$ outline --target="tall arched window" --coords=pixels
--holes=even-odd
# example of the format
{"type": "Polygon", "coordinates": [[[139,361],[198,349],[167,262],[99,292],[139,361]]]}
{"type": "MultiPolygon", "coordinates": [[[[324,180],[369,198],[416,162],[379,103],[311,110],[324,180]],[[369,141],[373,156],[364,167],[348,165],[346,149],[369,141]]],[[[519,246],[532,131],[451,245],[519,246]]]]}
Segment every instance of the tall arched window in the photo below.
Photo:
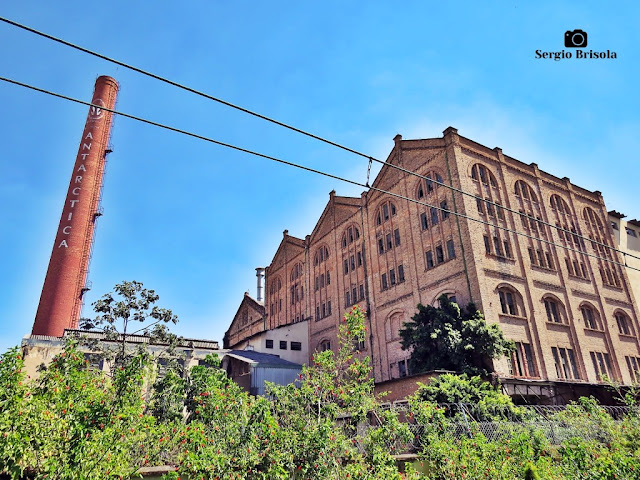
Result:
{"type": "Polygon", "coordinates": [[[299,262],[294,265],[294,266],[291,271],[290,275],[290,279],[291,281],[295,281],[297,279],[301,276],[302,276],[303,269],[302,264],[299,262]]]}
{"type": "Polygon", "coordinates": [[[314,258],[314,266],[316,266],[322,263],[329,258],[329,250],[327,246],[321,246],[316,252],[314,258]]]}
{"type": "Polygon", "coordinates": [[[432,193],[443,183],[443,179],[440,173],[436,171],[430,171],[425,175],[425,179],[420,179],[416,187],[416,198],[419,200],[432,193]]]}
{"type": "Polygon", "coordinates": [[[550,198],[550,204],[552,209],[556,210],[558,214],[565,215],[572,215],[571,209],[565,200],[557,194],[553,194],[550,198]]]}
{"type": "Polygon", "coordinates": [[[274,315],[278,313],[282,310],[282,301],[280,293],[282,286],[282,282],[279,276],[272,278],[267,278],[268,287],[269,291],[269,315],[274,315]]]}
{"type": "Polygon", "coordinates": [[[358,227],[354,225],[350,225],[352,226],[347,227],[342,235],[342,239],[341,243],[343,250],[349,245],[356,241],[360,238],[360,232],[358,227]]]}
{"type": "Polygon", "coordinates": [[[538,202],[537,196],[531,186],[522,180],[518,180],[515,182],[514,191],[515,195],[520,197],[526,200],[530,200],[534,202],[538,202]]]}
{"type": "Polygon", "coordinates": [[[478,163],[473,165],[471,171],[471,178],[475,180],[479,181],[484,184],[489,185],[492,187],[497,187],[497,182],[493,174],[487,167],[483,165],[478,163]]]}
{"type": "Polygon", "coordinates": [[[299,279],[303,274],[303,268],[302,264],[298,261],[291,270],[290,277],[291,284],[290,285],[290,304],[293,305],[297,303],[302,301],[304,297],[304,287],[299,279]]]}
{"type": "Polygon", "coordinates": [[[386,201],[379,207],[376,213],[375,219],[376,225],[381,225],[387,222],[391,217],[396,215],[397,211],[395,205],[390,201],[386,201]]]}

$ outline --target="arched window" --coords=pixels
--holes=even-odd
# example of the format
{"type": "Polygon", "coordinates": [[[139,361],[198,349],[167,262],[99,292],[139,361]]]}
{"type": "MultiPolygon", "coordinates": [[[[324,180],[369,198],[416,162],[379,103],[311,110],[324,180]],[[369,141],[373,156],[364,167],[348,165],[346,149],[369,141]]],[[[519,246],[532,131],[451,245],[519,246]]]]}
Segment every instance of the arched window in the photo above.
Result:
{"type": "Polygon", "coordinates": [[[442,295],[446,295],[449,301],[453,303],[458,303],[457,295],[454,289],[446,289],[441,291],[432,299],[431,305],[439,309],[440,305],[440,304],[439,300],[442,295]]]}
{"type": "Polygon", "coordinates": [[[429,171],[425,176],[424,180],[421,179],[418,183],[416,189],[416,198],[421,199],[435,191],[443,182],[441,174],[436,171],[429,171]]]}
{"type": "Polygon", "coordinates": [[[538,201],[537,196],[531,187],[527,183],[522,180],[515,181],[514,191],[515,195],[520,197],[523,199],[530,200],[537,203],[538,201]]]}
{"type": "Polygon", "coordinates": [[[500,303],[502,314],[516,316],[525,317],[525,312],[522,297],[514,288],[508,285],[503,285],[498,287],[497,291],[500,303]]]}
{"type": "Polygon", "coordinates": [[[317,350],[321,352],[328,351],[326,350],[331,350],[331,344],[329,339],[323,339],[318,345],[317,350]]]}
{"type": "Polygon", "coordinates": [[[563,306],[559,299],[551,295],[546,295],[543,297],[543,301],[545,308],[547,321],[551,323],[561,323],[559,324],[567,323],[565,311],[563,306]]]}
{"type": "Polygon", "coordinates": [[[385,335],[387,341],[391,341],[400,338],[400,331],[404,326],[405,316],[403,312],[397,312],[390,315],[385,322],[385,335]]]}
{"type": "Polygon", "coordinates": [[[497,182],[492,172],[485,166],[481,164],[473,164],[471,171],[471,178],[475,180],[479,181],[486,185],[490,185],[493,187],[497,187],[497,182]]]}
{"type": "Polygon", "coordinates": [[[322,263],[329,258],[329,252],[328,247],[324,246],[321,246],[316,252],[315,256],[314,257],[314,265],[316,266],[322,263]]]}
{"type": "Polygon", "coordinates": [[[603,223],[601,221],[599,217],[593,209],[589,207],[585,207],[583,211],[583,216],[587,224],[593,229],[598,231],[602,230],[603,223]]]}
{"type": "Polygon", "coordinates": [[[269,287],[270,294],[274,294],[282,288],[282,283],[280,277],[275,277],[270,283],[270,289],[269,287]]]}
{"type": "Polygon", "coordinates": [[[631,320],[627,314],[621,310],[617,310],[614,314],[620,335],[634,335],[634,331],[633,326],[631,320]]]}
{"type": "Polygon", "coordinates": [[[269,286],[269,292],[270,296],[269,301],[269,315],[274,315],[282,310],[282,300],[279,293],[282,287],[282,282],[279,276],[272,279],[267,278],[267,282],[269,286]]]}
{"type": "Polygon", "coordinates": [[[358,227],[354,225],[350,226],[344,231],[341,244],[343,249],[349,245],[356,241],[360,238],[360,233],[358,227]]]}
{"type": "Polygon", "coordinates": [[[585,328],[596,330],[603,330],[602,323],[599,315],[596,309],[592,305],[587,302],[583,302],[580,307],[581,314],[584,322],[585,328]]]}
{"type": "Polygon", "coordinates": [[[376,215],[376,225],[381,225],[389,220],[393,216],[397,213],[395,205],[392,202],[388,201],[382,204],[378,209],[376,215]]]}
{"type": "Polygon", "coordinates": [[[563,198],[556,194],[553,194],[550,198],[550,204],[553,209],[557,211],[557,213],[567,215],[572,215],[571,211],[568,204],[563,198]]]}
{"type": "Polygon", "coordinates": [[[291,271],[290,278],[291,281],[295,281],[297,279],[301,276],[303,271],[302,264],[298,262],[294,266],[291,271]]]}

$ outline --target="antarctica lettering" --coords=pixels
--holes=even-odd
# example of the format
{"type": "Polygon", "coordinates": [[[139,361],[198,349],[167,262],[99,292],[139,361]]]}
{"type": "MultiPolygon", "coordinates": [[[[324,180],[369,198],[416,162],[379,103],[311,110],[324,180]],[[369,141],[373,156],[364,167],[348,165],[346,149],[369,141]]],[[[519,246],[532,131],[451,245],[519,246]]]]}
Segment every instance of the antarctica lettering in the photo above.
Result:
{"type": "MultiPolygon", "coordinates": [[[[82,157],[82,162],[74,172],[73,185],[75,185],[71,191],[71,196],[79,196],[80,194],[83,175],[87,172],[84,163],[89,153],[79,153],[79,156],[82,157]]],[[[71,222],[76,205],[80,200],[71,198],[69,200],[69,210],[66,218],[66,222],[71,222]]],[[[89,131],[83,139],[81,151],[85,150],[90,151],[91,149],[91,141],[93,137],[89,131]]],[[[62,226],[62,235],[69,235],[71,232],[71,225],[62,226]]],[[[57,248],[65,247],[63,248],[68,248],[67,238],[63,238],[57,248]]]]}
{"type": "Polygon", "coordinates": [[[584,50],[579,49],[571,51],[562,49],[564,50],[553,52],[546,52],[539,49],[535,51],[535,58],[540,59],[550,59],[555,61],[559,61],[565,59],[585,59],[589,60],[598,59],[617,59],[617,52],[608,50],[604,51],[584,50]]]}
{"type": "Polygon", "coordinates": [[[56,248],[69,248],[68,240],[72,229],[71,222],[75,212],[77,211],[77,206],[80,201],[80,193],[82,190],[82,181],[87,172],[85,164],[92,150],[93,136],[91,131],[94,127],[93,123],[101,119],[103,115],[103,110],[99,107],[105,105],[101,99],[94,99],[89,113],[88,124],[83,135],[80,149],[74,169],[67,201],[60,225],[62,236],[56,248]]]}

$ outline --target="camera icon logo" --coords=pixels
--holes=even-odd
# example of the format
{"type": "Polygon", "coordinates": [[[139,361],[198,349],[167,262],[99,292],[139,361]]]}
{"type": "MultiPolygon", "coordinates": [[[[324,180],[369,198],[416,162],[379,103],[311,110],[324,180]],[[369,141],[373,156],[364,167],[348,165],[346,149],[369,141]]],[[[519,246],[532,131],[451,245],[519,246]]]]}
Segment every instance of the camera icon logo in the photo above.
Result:
{"type": "Polygon", "coordinates": [[[587,33],[580,29],[576,29],[572,31],[565,31],[564,42],[565,47],[572,48],[585,48],[587,45],[587,33]]]}

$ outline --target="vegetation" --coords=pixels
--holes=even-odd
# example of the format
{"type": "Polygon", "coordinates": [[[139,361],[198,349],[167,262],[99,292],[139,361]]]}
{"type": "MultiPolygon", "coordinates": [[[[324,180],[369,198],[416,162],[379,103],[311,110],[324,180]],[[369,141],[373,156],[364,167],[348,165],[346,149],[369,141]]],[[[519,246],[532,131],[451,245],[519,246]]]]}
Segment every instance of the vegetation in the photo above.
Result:
{"type": "Polygon", "coordinates": [[[400,332],[402,349],[411,350],[411,356],[409,362],[410,370],[415,373],[436,370],[446,370],[474,375],[486,375],[493,370],[490,360],[499,358],[513,351],[514,343],[504,337],[498,324],[487,324],[482,313],[471,303],[462,311],[456,302],[451,302],[445,294],[439,298],[440,307],[418,305],[418,313],[413,316],[410,322],[406,322],[400,332]]]}
{"type": "Polygon", "coordinates": [[[339,329],[340,350],[316,353],[314,364],[303,369],[297,385],[283,386],[269,385],[269,397],[252,397],[230,380],[219,367],[218,357],[208,357],[206,366],[197,366],[182,375],[169,364],[164,378],[156,378],[153,356],[142,350],[127,353],[109,374],[91,368],[74,339],[35,379],[27,378],[21,353],[16,347],[0,356],[0,471],[12,479],[31,478],[83,479],[136,478],[139,467],[171,464],[176,468],[166,478],[199,479],[447,479],[623,479],[640,480],[640,418],[635,407],[616,420],[592,399],[585,399],[550,417],[531,419],[498,390],[477,377],[445,375],[418,390],[401,420],[393,410],[382,410],[373,392],[369,359],[353,347],[365,338],[364,313],[357,307],[348,312],[339,329]],[[411,443],[417,450],[418,462],[401,474],[392,455],[406,452],[411,443]],[[451,410],[446,405],[468,403],[485,406],[470,417],[461,410],[451,410]]]}

